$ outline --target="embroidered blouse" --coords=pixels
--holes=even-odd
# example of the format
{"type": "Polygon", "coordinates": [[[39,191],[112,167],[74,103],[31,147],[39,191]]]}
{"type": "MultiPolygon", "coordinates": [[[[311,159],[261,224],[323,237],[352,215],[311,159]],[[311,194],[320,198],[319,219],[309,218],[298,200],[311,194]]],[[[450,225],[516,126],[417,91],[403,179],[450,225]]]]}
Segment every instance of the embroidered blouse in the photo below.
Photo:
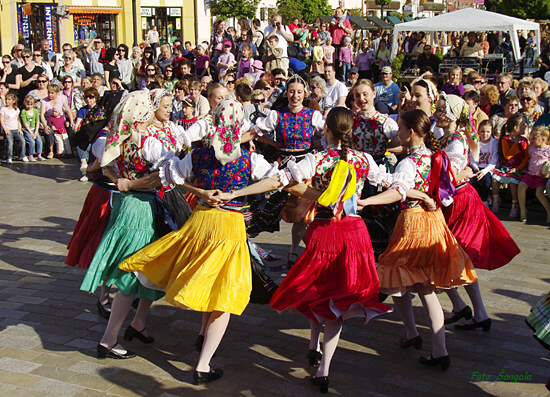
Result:
{"type": "MultiPolygon", "coordinates": [[[[183,146],[188,148],[191,147],[193,142],[202,141],[205,146],[210,146],[210,138],[215,134],[214,117],[211,111],[204,118],[199,120],[190,126],[190,128],[186,130],[180,130],[178,136],[181,140],[183,146]]],[[[243,122],[243,126],[241,130],[245,132],[250,130],[252,126],[248,120],[244,119],[243,122]]]]}
{"type": "Polygon", "coordinates": [[[449,158],[450,161],[453,168],[457,169],[457,174],[464,170],[468,164],[469,146],[465,133],[461,130],[457,130],[447,137],[443,136],[440,141],[441,147],[445,152],[449,158]]]}
{"type": "Polygon", "coordinates": [[[431,158],[432,152],[424,146],[416,150],[406,158],[397,164],[396,170],[392,176],[392,183],[390,187],[397,190],[401,196],[402,208],[410,208],[420,206],[420,200],[407,200],[407,192],[410,190],[417,190],[421,192],[427,192],[429,186],[429,182],[431,167],[431,158]]]}
{"type": "Polygon", "coordinates": [[[350,142],[353,149],[365,152],[375,157],[382,157],[384,154],[389,141],[395,139],[397,135],[398,127],[397,123],[387,115],[382,114],[376,111],[372,117],[359,114],[355,114],[354,121],[350,142]]]}

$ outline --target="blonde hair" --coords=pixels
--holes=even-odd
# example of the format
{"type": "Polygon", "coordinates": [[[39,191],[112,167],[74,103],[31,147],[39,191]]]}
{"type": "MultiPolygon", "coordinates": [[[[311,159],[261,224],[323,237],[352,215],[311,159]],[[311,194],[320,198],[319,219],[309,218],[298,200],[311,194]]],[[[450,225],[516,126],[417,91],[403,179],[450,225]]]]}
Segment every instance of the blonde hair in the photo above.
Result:
{"type": "Polygon", "coordinates": [[[540,84],[542,88],[542,93],[545,93],[548,89],[549,86],[547,82],[539,77],[538,77],[534,79],[533,78],[532,84],[533,86],[537,84],[540,84]]]}
{"type": "Polygon", "coordinates": [[[488,99],[490,104],[493,105],[497,104],[499,100],[499,93],[497,87],[493,85],[486,85],[481,88],[481,94],[487,96],[488,99]]]}
{"type": "Polygon", "coordinates": [[[543,126],[537,126],[532,129],[531,134],[530,134],[532,138],[544,137],[547,141],[550,137],[550,131],[547,127],[543,126]]]}
{"type": "Polygon", "coordinates": [[[26,95],[24,99],[24,105],[29,104],[33,106],[37,103],[36,102],[35,98],[31,95],[26,95]]]}
{"type": "Polygon", "coordinates": [[[451,74],[455,71],[460,71],[460,79],[462,80],[463,75],[462,70],[460,66],[455,65],[450,68],[448,72],[448,76],[450,79],[451,74]]]}

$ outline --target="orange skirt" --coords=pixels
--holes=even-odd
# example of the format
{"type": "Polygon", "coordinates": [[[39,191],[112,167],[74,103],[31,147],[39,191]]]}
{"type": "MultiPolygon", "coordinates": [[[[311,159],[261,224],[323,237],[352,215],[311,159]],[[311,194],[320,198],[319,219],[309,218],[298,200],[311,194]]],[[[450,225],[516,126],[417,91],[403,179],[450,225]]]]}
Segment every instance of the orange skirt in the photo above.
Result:
{"type": "Polygon", "coordinates": [[[407,288],[419,283],[424,285],[430,284],[437,288],[448,288],[476,282],[477,278],[472,262],[464,250],[458,245],[457,241],[447,226],[441,210],[430,212],[418,207],[402,210],[397,220],[396,225],[387,250],[380,257],[377,270],[380,281],[380,291],[392,295],[401,295],[406,292],[407,288]]]}

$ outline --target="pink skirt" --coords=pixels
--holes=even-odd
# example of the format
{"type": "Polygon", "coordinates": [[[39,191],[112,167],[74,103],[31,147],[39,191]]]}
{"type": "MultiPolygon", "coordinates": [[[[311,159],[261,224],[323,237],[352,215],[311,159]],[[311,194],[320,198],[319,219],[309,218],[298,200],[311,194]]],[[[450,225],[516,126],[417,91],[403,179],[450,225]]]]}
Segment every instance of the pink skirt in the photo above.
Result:
{"type": "Polygon", "coordinates": [[[458,189],[452,205],[446,208],[444,213],[447,224],[460,245],[470,257],[475,268],[493,270],[501,267],[510,262],[514,257],[520,253],[520,249],[497,217],[484,205],[473,187],[468,183],[458,189]]]}
{"type": "Polygon", "coordinates": [[[525,174],[520,181],[526,183],[530,189],[537,189],[538,187],[545,186],[548,180],[547,178],[542,178],[544,177],[529,174],[525,174]]]}
{"type": "Polygon", "coordinates": [[[111,211],[110,202],[111,192],[98,186],[93,184],[85,200],[84,205],[72,236],[67,247],[69,251],[65,263],[71,266],[77,266],[81,268],[87,269],[90,264],[103,235],[103,233],[109,221],[111,211]]]}
{"type": "Polygon", "coordinates": [[[379,281],[376,269],[371,241],[365,223],[360,217],[346,217],[340,221],[315,219],[309,227],[305,252],[300,256],[272,297],[270,305],[278,311],[294,308],[310,319],[319,322],[325,319],[334,320],[338,318],[363,317],[365,323],[375,316],[392,311],[391,307],[378,302],[379,281]],[[353,315],[348,311],[360,307],[364,310],[353,310],[353,315]]]}

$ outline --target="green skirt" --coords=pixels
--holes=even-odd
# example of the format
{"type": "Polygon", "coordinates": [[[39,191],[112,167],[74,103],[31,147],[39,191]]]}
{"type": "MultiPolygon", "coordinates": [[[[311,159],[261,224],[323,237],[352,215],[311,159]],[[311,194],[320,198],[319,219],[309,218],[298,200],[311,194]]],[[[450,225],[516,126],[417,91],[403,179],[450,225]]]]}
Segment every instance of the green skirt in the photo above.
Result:
{"type": "Polygon", "coordinates": [[[543,298],[531,309],[531,313],[526,319],[527,325],[533,330],[535,339],[543,346],[550,351],[550,303],[549,305],[550,297],[550,292],[548,295],[543,298]]]}
{"type": "Polygon", "coordinates": [[[81,286],[81,290],[94,292],[100,284],[104,283],[108,286],[116,285],[125,296],[136,294],[140,298],[146,298],[154,301],[164,297],[164,292],[147,288],[140,283],[134,273],[122,271],[118,266],[121,262],[158,238],[155,229],[155,195],[146,193],[130,193],[116,194],[109,222],[81,286]]]}

